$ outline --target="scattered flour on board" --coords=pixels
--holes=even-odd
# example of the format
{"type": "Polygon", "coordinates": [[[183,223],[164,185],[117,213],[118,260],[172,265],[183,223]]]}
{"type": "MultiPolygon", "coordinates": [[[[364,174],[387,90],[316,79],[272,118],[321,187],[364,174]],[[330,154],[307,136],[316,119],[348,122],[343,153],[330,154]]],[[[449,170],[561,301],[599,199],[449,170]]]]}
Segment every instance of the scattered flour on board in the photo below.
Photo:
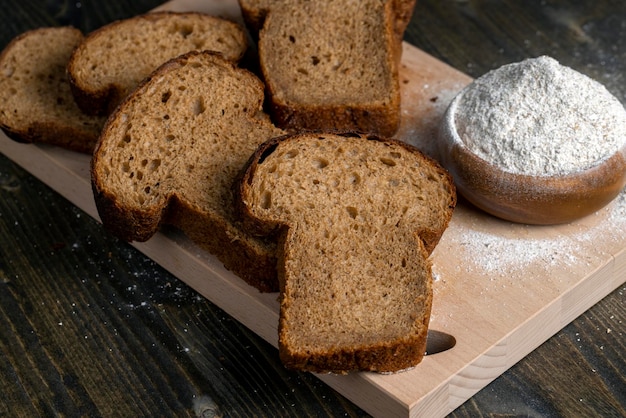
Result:
{"type": "MultiPolygon", "coordinates": [[[[543,271],[548,272],[558,267],[571,271],[590,264],[600,256],[604,258],[615,254],[603,254],[603,248],[623,248],[626,243],[626,191],[622,191],[618,197],[606,207],[599,211],[567,226],[567,233],[559,233],[559,226],[545,230],[543,226],[530,226],[510,223],[510,228],[499,229],[500,233],[490,232],[490,228],[463,226],[452,224],[444,234],[445,239],[453,243],[459,252],[455,257],[463,261],[462,269],[466,272],[477,272],[487,274],[490,280],[496,280],[503,277],[523,277],[531,265],[534,271],[543,271]]],[[[436,281],[442,276],[435,261],[433,271],[436,281]]]]}

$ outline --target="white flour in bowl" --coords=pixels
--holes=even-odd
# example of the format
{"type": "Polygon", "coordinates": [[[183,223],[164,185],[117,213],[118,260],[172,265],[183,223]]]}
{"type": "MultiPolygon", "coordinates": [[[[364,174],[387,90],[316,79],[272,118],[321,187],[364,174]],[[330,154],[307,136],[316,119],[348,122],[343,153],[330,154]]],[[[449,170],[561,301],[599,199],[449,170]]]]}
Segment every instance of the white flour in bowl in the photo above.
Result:
{"type": "Polygon", "coordinates": [[[503,66],[484,75],[476,80],[463,91],[457,108],[456,121],[457,130],[465,145],[478,156],[510,173],[543,176],[562,175],[590,168],[600,163],[621,149],[626,142],[626,111],[621,103],[598,82],[570,68],[561,65],[550,57],[543,56],[503,66]]]}

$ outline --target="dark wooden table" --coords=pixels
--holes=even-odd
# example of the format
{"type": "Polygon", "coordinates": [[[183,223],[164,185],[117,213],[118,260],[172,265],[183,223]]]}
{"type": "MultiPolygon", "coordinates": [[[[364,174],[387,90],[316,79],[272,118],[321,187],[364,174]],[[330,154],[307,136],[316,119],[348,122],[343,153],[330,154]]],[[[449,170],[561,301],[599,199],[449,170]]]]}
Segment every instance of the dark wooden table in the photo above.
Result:
{"type": "MultiPolygon", "coordinates": [[[[364,412],[309,374],[286,371],[280,364],[276,350],[130,246],[108,235],[98,223],[0,154],[0,416],[122,416],[287,416],[367,416],[364,412]]],[[[622,0],[456,0],[419,0],[404,39],[475,78],[503,64],[546,54],[602,82],[621,101],[626,104],[626,3],[622,0]]],[[[626,288],[624,284],[452,413],[454,417],[498,416],[598,416],[609,417],[626,416],[626,288]]],[[[70,23],[88,32],[112,20],[142,13],[162,3],[157,0],[128,0],[112,2],[34,0],[0,1],[0,48],[26,29],[70,23]]]]}

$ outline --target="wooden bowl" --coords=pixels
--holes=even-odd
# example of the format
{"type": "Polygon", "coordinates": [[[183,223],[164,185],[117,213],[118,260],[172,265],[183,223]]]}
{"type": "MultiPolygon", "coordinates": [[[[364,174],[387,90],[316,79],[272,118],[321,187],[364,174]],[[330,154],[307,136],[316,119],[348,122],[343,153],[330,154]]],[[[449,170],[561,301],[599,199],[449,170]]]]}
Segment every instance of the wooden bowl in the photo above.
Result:
{"type": "Polygon", "coordinates": [[[439,150],[441,163],[449,170],[455,181],[458,191],[471,203],[490,214],[506,220],[519,223],[543,225],[566,223],[593,213],[608,204],[619,194],[626,184],[626,145],[613,155],[594,167],[564,175],[540,176],[510,173],[476,155],[464,143],[457,132],[455,116],[462,92],[451,103],[446,112],[439,132],[439,150]]]}

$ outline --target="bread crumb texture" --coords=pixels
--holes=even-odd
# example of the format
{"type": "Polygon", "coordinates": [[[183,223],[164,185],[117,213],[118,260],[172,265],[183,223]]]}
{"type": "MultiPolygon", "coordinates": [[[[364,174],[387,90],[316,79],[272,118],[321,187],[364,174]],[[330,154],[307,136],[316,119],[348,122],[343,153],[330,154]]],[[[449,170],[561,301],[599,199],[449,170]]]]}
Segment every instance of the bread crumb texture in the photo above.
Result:
{"type": "Polygon", "coordinates": [[[432,297],[430,262],[420,231],[427,230],[438,237],[445,230],[455,204],[455,193],[448,174],[435,163],[403,144],[356,135],[321,134],[315,135],[301,134],[278,142],[262,154],[248,182],[245,201],[253,216],[262,222],[286,225],[283,266],[280,338],[283,361],[293,367],[319,371],[339,372],[354,369],[389,371],[407,368],[419,362],[423,355],[432,297]],[[412,357],[401,357],[410,352],[412,357]]]}
{"type": "Polygon", "coordinates": [[[260,48],[265,54],[266,75],[275,86],[275,93],[283,99],[308,103],[323,101],[339,104],[356,103],[372,101],[388,101],[393,81],[388,63],[390,50],[386,44],[388,34],[385,1],[370,0],[357,2],[285,2],[285,7],[273,7],[262,33],[260,48]]]}

